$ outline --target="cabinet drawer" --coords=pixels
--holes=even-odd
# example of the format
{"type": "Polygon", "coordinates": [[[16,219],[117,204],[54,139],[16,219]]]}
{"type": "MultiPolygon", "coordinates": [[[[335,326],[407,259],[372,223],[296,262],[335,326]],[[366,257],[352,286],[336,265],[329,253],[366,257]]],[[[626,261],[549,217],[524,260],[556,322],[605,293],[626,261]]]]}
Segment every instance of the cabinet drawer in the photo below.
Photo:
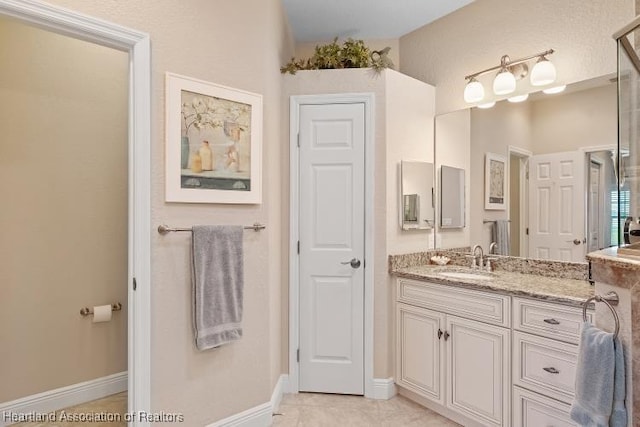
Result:
{"type": "MultiPolygon", "coordinates": [[[[581,308],[573,307],[518,298],[514,298],[514,329],[578,344],[580,332],[580,328],[583,321],[581,308]]],[[[587,317],[590,322],[593,322],[593,311],[589,310],[587,313],[587,317]]]]}
{"type": "Polygon", "coordinates": [[[456,287],[406,279],[397,279],[397,301],[405,303],[431,309],[479,321],[506,327],[510,327],[510,297],[493,293],[469,290],[456,287]]]}
{"type": "Polygon", "coordinates": [[[574,386],[576,370],[578,346],[514,331],[513,335],[514,349],[514,384],[536,391],[566,402],[571,402],[574,395],[574,386]]]}
{"type": "Polygon", "coordinates": [[[566,427],[578,427],[578,425],[571,420],[569,415],[570,405],[549,398],[527,390],[522,389],[516,386],[513,389],[514,418],[513,427],[539,427],[543,426],[566,427]]]}

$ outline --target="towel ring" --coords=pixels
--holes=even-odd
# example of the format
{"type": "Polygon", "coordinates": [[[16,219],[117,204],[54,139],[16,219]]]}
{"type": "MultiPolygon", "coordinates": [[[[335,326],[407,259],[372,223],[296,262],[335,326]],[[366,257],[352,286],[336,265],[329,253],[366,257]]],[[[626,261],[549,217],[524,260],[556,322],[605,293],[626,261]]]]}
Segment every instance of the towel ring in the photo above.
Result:
{"type": "Polygon", "coordinates": [[[613,316],[615,321],[614,340],[618,337],[620,326],[620,322],[619,317],[614,307],[614,306],[618,305],[619,299],[617,293],[612,291],[604,295],[605,296],[596,295],[587,299],[583,305],[583,321],[587,323],[587,307],[591,301],[602,302],[608,307],[611,312],[613,316]]]}

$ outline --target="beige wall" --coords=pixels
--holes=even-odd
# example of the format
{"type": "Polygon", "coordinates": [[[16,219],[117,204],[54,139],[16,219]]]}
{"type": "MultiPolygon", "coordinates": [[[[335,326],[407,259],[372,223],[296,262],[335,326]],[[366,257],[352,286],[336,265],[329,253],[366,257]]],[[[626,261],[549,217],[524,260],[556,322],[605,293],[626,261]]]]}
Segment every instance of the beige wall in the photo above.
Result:
{"type": "Polygon", "coordinates": [[[191,302],[189,256],[189,236],[182,234],[162,236],[152,232],[152,317],[151,404],[154,411],[181,411],[187,425],[204,425],[269,401],[277,377],[282,371],[280,354],[281,325],[278,305],[281,299],[283,254],[282,250],[281,181],[283,172],[278,166],[284,159],[280,146],[282,142],[280,101],[282,78],[278,69],[293,53],[293,45],[288,34],[281,2],[277,0],[195,0],[178,3],[168,0],[135,0],[124,2],[88,2],[80,0],[53,0],[52,3],[149,33],[152,47],[152,168],[151,211],[153,227],[163,223],[179,226],[198,224],[251,224],[257,221],[267,225],[267,229],[259,233],[245,232],[244,339],[218,349],[202,352],[195,350],[191,325],[191,302]],[[164,78],[167,71],[262,94],[264,105],[263,152],[263,203],[259,205],[176,204],[164,202],[164,78]]]}
{"type": "Polygon", "coordinates": [[[125,53],[50,33],[2,18],[0,24],[0,127],[3,131],[0,147],[0,196],[3,201],[0,211],[0,296],[0,403],[127,370],[127,107],[128,57],[125,53]],[[95,324],[78,314],[81,307],[116,303],[123,303],[123,311],[115,313],[111,322],[95,324]]]}
{"type": "Polygon", "coordinates": [[[542,154],[566,151],[573,151],[582,147],[608,145],[613,146],[617,144],[617,87],[615,83],[608,83],[608,85],[552,97],[546,97],[531,103],[532,141],[534,154],[542,154]]]}
{"type": "MultiPolygon", "coordinates": [[[[572,83],[616,72],[616,45],[611,35],[635,17],[634,0],[595,0],[587,2],[579,0],[568,0],[560,2],[553,0],[532,1],[526,0],[479,0],[405,36],[400,39],[401,62],[400,71],[437,87],[437,113],[443,113],[465,108],[463,93],[465,83],[464,76],[499,64],[501,56],[507,54],[514,59],[531,55],[552,48],[557,51],[550,58],[556,66],[559,83],[572,83]]],[[[487,74],[481,78],[488,93],[491,82],[491,76],[487,74]]]]}
{"type": "Polygon", "coordinates": [[[400,225],[400,180],[399,167],[401,160],[422,161],[434,164],[434,127],[433,120],[435,105],[435,88],[422,82],[394,71],[385,72],[386,103],[385,110],[386,131],[387,195],[387,248],[389,254],[397,254],[417,252],[433,247],[434,243],[433,230],[401,230],[400,225]]]}
{"type": "MultiPolygon", "coordinates": [[[[387,47],[391,48],[388,54],[394,65],[394,69],[398,70],[400,65],[400,40],[396,38],[394,39],[370,39],[364,40],[365,43],[372,51],[377,50],[381,50],[387,47]]],[[[306,59],[312,57],[317,45],[330,43],[332,40],[327,41],[309,42],[296,43],[295,50],[295,57],[298,59],[306,59]]],[[[337,43],[341,43],[345,40],[340,39],[337,43]]]]}

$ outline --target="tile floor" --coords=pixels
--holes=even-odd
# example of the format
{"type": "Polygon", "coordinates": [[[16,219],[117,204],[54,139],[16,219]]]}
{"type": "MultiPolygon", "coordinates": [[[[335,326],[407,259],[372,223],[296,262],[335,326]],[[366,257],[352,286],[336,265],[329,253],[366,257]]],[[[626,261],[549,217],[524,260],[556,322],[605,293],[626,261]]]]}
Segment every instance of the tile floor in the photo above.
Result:
{"type": "MultiPolygon", "coordinates": [[[[389,400],[372,400],[358,396],[306,393],[284,395],[278,414],[273,416],[273,426],[280,427],[300,426],[335,427],[406,427],[451,427],[459,425],[401,396],[397,396],[389,400]]],[[[128,393],[124,392],[101,399],[65,409],[66,413],[125,413],[128,393]]],[[[34,422],[14,424],[10,427],[75,427],[91,425],[91,427],[123,427],[127,424],[123,422],[97,422],[93,423],[79,422],[56,422],[40,423],[34,422]]]]}
{"type": "Polygon", "coordinates": [[[278,411],[279,415],[273,415],[273,426],[282,427],[297,426],[342,427],[374,426],[379,427],[387,426],[408,427],[451,427],[459,425],[401,396],[396,396],[389,400],[376,400],[368,399],[358,396],[350,396],[326,394],[301,393],[284,396],[278,411]]]}
{"type": "MultiPolygon", "coordinates": [[[[109,413],[110,414],[125,414],[127,406],[127,392],[121,392],[107,397],[68,408],[64,409],[67,414],[109,413]]],[[[70,422],[47,422],[43,423],[37,422],[30,422],[13,424],[11,427],[77,427],[81,426],[102,427],[123,427],[127,425],[124,421],[118,422],[70,422]]],[[[57,411],[57,419],[60,420],[60,411],[57,411]]]]}

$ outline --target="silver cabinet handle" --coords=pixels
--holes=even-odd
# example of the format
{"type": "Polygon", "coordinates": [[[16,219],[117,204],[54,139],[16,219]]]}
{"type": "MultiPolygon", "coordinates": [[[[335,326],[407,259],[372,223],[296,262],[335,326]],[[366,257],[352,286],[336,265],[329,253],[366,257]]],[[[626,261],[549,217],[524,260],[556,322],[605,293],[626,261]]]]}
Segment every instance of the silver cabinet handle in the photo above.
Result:
{"type": "Polygon", "coordinates": [[[558,374],[561,372],[556,369],[557,368],[551,367],[544,367],[543,370],[552,374],[558,374]]]}
{"type": "Polygon", "coordinates": [[[549,318],[551,319],[544,319],[543,321],[546,323],[554,325],[559,325],[560,323],[560,322],[553,318],[549,318]]]}
{"type": "Polygon", "coordinates": [[[354,258],[349,261],[343,262],[340,263],[343,265],[349,265],[353,268],[356,269],[360,267],[361,263],[360,259],[354,258]]]}

